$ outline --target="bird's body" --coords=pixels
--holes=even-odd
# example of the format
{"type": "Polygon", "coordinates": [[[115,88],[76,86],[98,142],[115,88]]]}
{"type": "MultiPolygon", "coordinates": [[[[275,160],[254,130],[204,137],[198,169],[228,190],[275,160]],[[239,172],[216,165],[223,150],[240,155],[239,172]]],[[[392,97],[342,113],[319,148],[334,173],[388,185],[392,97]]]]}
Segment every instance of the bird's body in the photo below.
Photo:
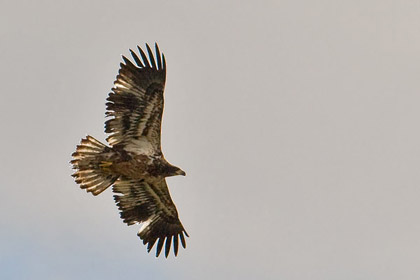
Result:
{"type": "Polygon", "coordinates": [[[108,149],[96,158],[100,167],[106,175],[124,176],[133,179],[142,179],[152,183],[163,179],[166,177],[178,175],[186,175],[180,169],[168,163],[162,154],[154,155],[148,155],[146,154],[129,152],[123,149],[117,148],[108,149]]]}
{"type": "Polygon", "coordinates": [[[178,239],[185,248],[184,234],[188,235],[179,220],[177,210],[170,197],[165,178],[171,176],[186,174],[181,169],[168,163],[164,157],[160,145],[160,133],[163,108],[163,95],[166,73],[165,57],[160,55],[159,49],[156,44],[156,62],[150,47],[146,45],[149,57],[138,47],[142,60],[130,49],[137,66],[130,62],[127,58],[123,57],[125,64],[122,64],[113,88],[108,98],[106,115],[111,118],[105,122],[105,131],[110,134],[107,139],[110,146],[105,145],[91,136],[87,136],[78,146],[71,162],[76,171],[73,175],[80,187],[95,195],[99,194],[113,184],[114,198],[121,212],[121,218],[129,225],[136,223],[143,223],[138,233],[149,251],[158,240],[156,255],[159,255],[165,242],[165,256],[167,257],[173,240],[174,252],[177,256],[178,246],[178,239]]]}

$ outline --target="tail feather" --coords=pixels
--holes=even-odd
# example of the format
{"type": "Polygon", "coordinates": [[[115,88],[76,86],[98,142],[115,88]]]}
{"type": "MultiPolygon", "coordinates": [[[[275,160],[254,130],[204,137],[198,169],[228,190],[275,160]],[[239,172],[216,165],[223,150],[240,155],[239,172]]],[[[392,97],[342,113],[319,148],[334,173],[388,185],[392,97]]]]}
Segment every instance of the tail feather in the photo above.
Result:
{"type": "Polygon", "coordinates": [[[86,191],[91,193],[96,196],[105,190],[118,179],[118,175],[112,174],[107,167],[113,163],[106,160],[113,154],[113,150],[100,142],[91,136],[87,136],[86,138],[81,140],[81,144],[77,146],[76,151],[72,154],[73,158],[71,163],[76,171],[72,176],[75,177],[75,181],[79,184],[82,189],[86,189],[86,191]]]}

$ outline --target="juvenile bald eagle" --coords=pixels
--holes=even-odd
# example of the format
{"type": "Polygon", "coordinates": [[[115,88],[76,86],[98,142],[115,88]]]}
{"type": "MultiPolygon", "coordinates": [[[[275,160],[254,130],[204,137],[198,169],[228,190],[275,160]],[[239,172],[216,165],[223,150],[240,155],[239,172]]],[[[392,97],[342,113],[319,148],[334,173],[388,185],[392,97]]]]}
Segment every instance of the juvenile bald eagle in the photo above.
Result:
{"type": "Polygon", "coordinates": [[[73,176],[80,187],[96,196],[113,184],[114,200],[120,211],[120,215],[124,222],[130,225],[137,223],[143,223],[137,234],[147,246],[149,253],[157,240],[156,257],[158,257],[165,242],[165,254],[167,258],[173,239],[174,253],[176,257],[178,250],[178,240],[185,249],[185,241],[184,234],[188,236],[178,217],[177,209],[171,199],[165,178],[169,176],[186,175],[181,169],[168,163],[161,152],[161,124],[164,100],[163,94],[165,85],[166,71],[165,57],[160,52],[157,44],[155,44],[156,60],[150,47],[146,44],[148,58],[142,49],[138,47],[141,59],[134,51],[130,50],[135,64],[124,56],[113,88],[107,99],[106,112],[105,132],[110,134],[106,139],[110,147],[89,136],[82,140],[73,154],[71,163],[75,171],[73,176]]]}

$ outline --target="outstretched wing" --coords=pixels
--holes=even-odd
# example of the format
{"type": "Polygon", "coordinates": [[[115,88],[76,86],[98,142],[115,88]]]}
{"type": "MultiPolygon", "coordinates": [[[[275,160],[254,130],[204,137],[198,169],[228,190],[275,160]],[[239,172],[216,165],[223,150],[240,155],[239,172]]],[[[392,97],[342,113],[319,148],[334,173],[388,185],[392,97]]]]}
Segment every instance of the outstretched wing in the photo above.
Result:
{"type": "Polygon", "coordinates": [[[120,211],[120,215],[124,222],[130,225],[137,223],[143,223],[137,235],[143,240],[143,244],[147,244],[147,249],[149,253],[157,240],[156,257],[158,257],[165,242],[165,257],[168,256],[173,238],[174,254],[176,257],[178,250],[178,245],[179,239],[184,248],[186,247],[184,234],[188,237],[187,233],[180,222],[176,208],[171,199],[165,178],[157,183],[149,183],[143,180],[132,180],[121,178],[116,181],[113,187],[115,201],[120,211]]]}
{"type": "Polygon", "coordinates": [[[136,65],[133,64],[130,60],[123,56],[124,63],[121,63],[119,73],[106,103],[107,109],[106,116],[111,118],[105,122],[105,132],[110,134],[107,140],[110,145],[128,145],[134,143],[144,143],[145,140],[151,144],[154,149],[160,151],[161,135],[161,122],[164,102],[163,93],[165,84],[166,72],[166,64],[164,54],[161,55],[157,44],[155,44],[156,60],[150,47],[146,44],[149,60],[140,46],[138,49],[140,53],[141,60],[134,51],[130,50],[136,65]]]}

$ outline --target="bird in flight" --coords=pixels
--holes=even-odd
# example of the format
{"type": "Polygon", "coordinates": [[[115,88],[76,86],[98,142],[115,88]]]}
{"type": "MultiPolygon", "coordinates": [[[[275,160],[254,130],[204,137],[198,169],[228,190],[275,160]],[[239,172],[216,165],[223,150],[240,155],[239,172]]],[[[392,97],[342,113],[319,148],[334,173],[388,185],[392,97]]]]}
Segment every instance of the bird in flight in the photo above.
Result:
{"type": "Polygon", "coordinates": [[[107,140],[109,147],[89,135],[80,142],[72,156],[71,164],[75,170],[73,176],[77,184],[82,188],[96,196],[111,186],[114,193],[114,199],[120,211],[120,216],[127,225],[141,223],[138,235],[150,252],[157,240],[156,257],[160,255],[165,244],[165,257],[168,257],[173,242],[173,255],[177,256],[179,240],[184,249],[186,245],[184,235],[189,237],[180,221],[176,208],[171,198],[165,178],[170,176],[181,175],[185,176],[185,172],[167,161],[161,150],[161,125],[164,103],[163,95],[166,76],[166,65],[165,56],[160,53],[157,43],[155,46],[155,56],[147,43],[146,46],[147,54],[137,45],[140,57],[130,48],[134,63],[124,56],[113,88],[107,99],[106,112],[105,132],[109,134],[107,140]]]}

